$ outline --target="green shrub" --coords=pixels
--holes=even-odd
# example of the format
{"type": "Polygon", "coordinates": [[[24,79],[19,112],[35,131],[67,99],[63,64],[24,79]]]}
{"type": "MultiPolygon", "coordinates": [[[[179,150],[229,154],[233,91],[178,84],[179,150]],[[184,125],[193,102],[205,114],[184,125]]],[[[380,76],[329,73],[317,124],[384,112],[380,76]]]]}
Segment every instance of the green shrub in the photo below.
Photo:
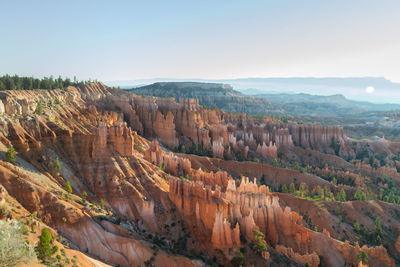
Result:
{"type": "Polygon", "coordinates": [[[52,250],[52,254],[55,254],[58,250],[58,246],[53,246],[51,252],[52,250]]]}
{"type": "Polygon", "coordinates": [[[3,267],[10,266],[14,266],[21,262],[26,264],[35,260],[36,257],[33,246],[28,243],[23,237],[23,224],[15,220],[10,220],[4,221],[0,220],[0,266],[3,267]]]}
{"type": "Polygon", "coordinates": [[[234,251],[234,256],[232,260],[231,259],[231,263],[235,266],[243,266],[245,262],[244,256],[242,252],[237,248],[235,248],[234,251]]]}
{"type": "Polygon", "coordinates": [[[7,216],[9,212],[8,207],[6,204],[3,204],[1,207],[0,212],[1,214],[0,215],[3,216],[7,216]]]}

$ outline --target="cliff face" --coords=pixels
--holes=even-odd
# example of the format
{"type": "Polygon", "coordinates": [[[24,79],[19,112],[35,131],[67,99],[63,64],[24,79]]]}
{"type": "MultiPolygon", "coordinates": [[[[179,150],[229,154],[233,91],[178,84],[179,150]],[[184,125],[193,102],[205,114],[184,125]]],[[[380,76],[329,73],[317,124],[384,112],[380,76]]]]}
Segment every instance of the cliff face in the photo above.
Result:
{"type": "MultiPolygon", "coordinates": [[[[268,251],[260,254],[246,251],[247,263],[258,265],[273,265],[282,261],[286,263],[337,266],[357,263],[357,255],[361,249],[367,252],[371,266],[395,266],[394,258],[398,257],[398,245],[393,245],[389,255],[385,247],[359,246],[337,240],[338,235],[332,224],[320,221],[318,225],[328,226],[322,232],[312,231],[307,218],[303,218],[304,210],[280,194],[271,192],[269,185],[276,191],[283,184],[303,185],[311,191],[313,187],[337,187],[316,175],[325,176],[332,171],[348,180],[355,179],[354,174],[323,168],[315,169],[317,175],[276,167],[262,163],[235,160],[259,159],[272,160],[283,154],[309,159],[301,153],[329,153],[334,160],[338,160],[336,153],[339,148],[344,153],[361,150],[349,143],[340,127],[324,127],[314,124],[300,125],[275,121],[205,109],[195,100],[182,99],[178,102],[168,98],[158,99],[137,96],[97,83],[78,88],[71,87],[66,90],[38,91],[14,91],[0,92],[0,110],[4,111],[0,119],[0,182],[7,194],[24,209],[27,215],[33,214],[42,220],[43,225],[56,231],[81,251],[108,263],[129,266],[152,264],[159,266],[204,266],[204,261],[190,259],[197,255],[202,255],[202,259],[230,266],[236,250],[241,248],[250,251],[255,240],[254,229],[264,233],[268,251]],[[3,161],[5,152],[11,144],[17,150],[17,160],[14,164],[3,161]],[[173,153],[167,148],[178,148],[182,151],[213,155],[213,158],[173,153]],[[72,194],[66,191],[65,186],[67,181],[72,185],[72,194]],[[254,182],[243,176],[258,177],[254,182]],[[55,168],[57,161],[62,168],[55,168]],[[332,143],[341,146],[333,148],[332,143]]],[[[398,209],[372,203],[375,209],[367,209],[359,218],[367,218],[369,212],[388,209],[391,213],[382,219],[385,227],[391,229],[397,221],[395,215],[398,209]]],[[[396,175],[394,169],[372,170],[362,167],[369,173],[389,173],[396,175]]],[[[386,143],[387,147],[371,147],[376,150],[392,151],[394,145],[386,143]]],[[[334,211],[333,202],[324,206],[332,215],[334,211]]],[[[80,252],[82,265],[86,266],[85,255],[80,252]]],[[[343,208],[351,213],[350,204],[343,208]]],[[[354,167],[367,165],[361,161],[354,167]]],[[[324,157],[321,162],[328,162],[324,157]]]]}
{"type": "Polygon", "coordinates": [[[234,115],[217,110],[208,110],[199,105],[197,100],[181,99],[178,103],[173,99],[166,98],[160,99],[148,97],[126,96],[126,101],[116,100],[115,96],[110,96],[106,101],[111,102],[121,110],[128,119],[131,127],[148,138],[158,139],[163,144],[171,148],[175,148],[179,145],[184,145],[186,149],[191,151],[210,150],[215,157],[224,158],[243,158],[251,161],[254,157],[272,159],[277,158],[279,146],[297,146],[333,153],[332,144],[346,142],[346,138],[341,127],[325,127],[318,124],[299,125],[290,123],[283,123],[267,120],[259,120],[246,115],[234,115]]]}
{"type": "MultiPolygon", "coordinates": [[[[169,188],[165,173],[150,162],[146,161],[137,149],[137,145],[146,146],[148,142],[137,135],[123,120],[123,114],[90,105],[96,101],[103,101],[111,90],[100,84],[79,89],[71,88],[67,91],[51,91],[35,92],[35,98],[31,101],[14,101],[4,98],[10,108],[6,112],[1,124],[2,150],[11,144],[18,150],[17,165],[2,162],[1,183],[12,196],[32,213],[36,212],[38,217],[80,249],[107,262],[124,266],[144,265],[149,259],[154,264],[166,266],[200,266],[204,264],[184,257],[174,256],[162,251],[158,252],[142,237],[135,233],[150,232],[154,234],[166,232],[163,227],[173,216],[159,216],[160,210],[170,210],[173,204],[169,202],[168,193],[169,188]],[[125,227],[117,226],[107,227],[106,221],[117,219],[127,223],[125,227]],[[7,115],[14,110],[22,110],[21,116],[14,120],[7,115]],[[67,180],[72,185],[73,194],[68,197],[64,187],[67,180]],[[36,111],[38,103],[39,98],[44,105],[43,115],[38,115],[36,111]],[[54,170],[56,158],[61,164],[61,171],[54,170]],[[99,200],[104,201],[105,209],[98,207],[99,200]],[[56,99],[58,104],[48,105],[49,101],[56,99]],[[83,190],[88,193],[87,200],[82,195],[83,190]]],[[[17,98],[25,99],[32,92],[6,92],[17,98]]],[[[170,233],[171,239],[177,238],[170,233]]]]}
{"type": "MultiPolygon", "coordinates": [[[[213,247],[229,253],[229,249],[240,246],[240,233],[250,240],[254,239],[253,230],[257,229],[264,233],[269,244],[278,250],[304,264],[308,262],[313,266],[318,266],[320,262],[318,255],[322,255],[329,266],[341,266],[347,263],[357,265],[357,255],[361,248],[352,246],[348,242],[344,243],[331,238],[328,232],[318,233],[301,226],[302,217],[289,208],[280,206],[278,197],[270,194],[268,188],[264,186],[258,187],[255,181],[251,182],[246,178],[242,178],[240,186],[236,188],[235,181],[228,179],[228,186],[225,192],[221,192],[219,186],[214,190],[200,182],[194,183],[175,179],[170,181],[170,189],[169,196],[187,221],[188,225],[199,232],[199,240],[207,244],[211,243],[213,247]]],[[[379,266],[380,264],[394,266],[394,262],[389,259],[389,255],[382,247],[372,248],[363,247],[370,256],[370,261],[379,266]]]]}

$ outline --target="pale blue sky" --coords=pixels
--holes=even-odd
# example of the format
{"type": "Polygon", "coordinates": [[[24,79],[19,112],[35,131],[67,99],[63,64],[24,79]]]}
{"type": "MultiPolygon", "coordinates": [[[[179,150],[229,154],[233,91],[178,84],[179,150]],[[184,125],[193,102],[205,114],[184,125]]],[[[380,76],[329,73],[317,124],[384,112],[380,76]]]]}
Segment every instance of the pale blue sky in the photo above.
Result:
{"type": "Polygon", "coordinates": [[[0,24],[2,28],[0,42],[0,74],[12,74],[42,76],[54,75],[75,76],[82,79],[95,78],[105,81],[150,78],[160,77],[222,79],[246,77],[333,76],[382,76],[400,83],[400,0],[386,0],[292,1],[281,0],[269,1],[245,0],[153,1],[88,1],[72,0],[46,1],[0,1],[0,24]]]}

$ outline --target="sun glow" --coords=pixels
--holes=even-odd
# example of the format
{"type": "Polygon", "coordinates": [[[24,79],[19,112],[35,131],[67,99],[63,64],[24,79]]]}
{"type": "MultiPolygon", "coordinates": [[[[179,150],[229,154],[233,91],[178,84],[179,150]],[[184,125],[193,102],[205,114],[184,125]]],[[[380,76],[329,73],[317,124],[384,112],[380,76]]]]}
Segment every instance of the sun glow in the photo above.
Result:
{"type": "Polygon", "coordinates": [[[375,89],[375,88],[371,86],[367,86],[369,87],[366,87],[365,92],[366,90],[366,93],[370,94],[374,93],[375,89]]]}

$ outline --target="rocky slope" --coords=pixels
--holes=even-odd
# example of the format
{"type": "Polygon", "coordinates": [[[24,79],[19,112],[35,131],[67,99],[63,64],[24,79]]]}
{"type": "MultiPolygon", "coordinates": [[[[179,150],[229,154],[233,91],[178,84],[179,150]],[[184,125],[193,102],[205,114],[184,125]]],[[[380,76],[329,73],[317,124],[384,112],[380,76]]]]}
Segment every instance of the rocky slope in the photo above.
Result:
{"type": "Polygon", "coordinates": [[[305,205],[299,205],[293,193],[275,193],[284,185],[293,183],[297,189],[301,185],[311,192],[323,187],[336,193],[343,189],[350,196],[356,188],[345,181],[352,181],[361,189],[370,186],[373,194],[388,180],[378,180],[381,175],[391,176],[395,187],[400,180],[395,156],[400,148],[393,143],[352,142],[339,127],[326,127],[316,124],[301,125],[276,121],[269,118],[257,119],[246,114],[236,115],[203,108],[196,100],[146,97],[139,96],[95,82],[80,88],[69,87],[65,90],[5,91],[0,93],[0,139],[1,143],[0,180],[4,192],[2,199],[11,207],[20,207],[21,211],[9,211],[6,216],[25,220],[31,214],[37,215],[38,227],[47,227],[63,239],[62,244],[71,255],[77,255],[78,266],[89,266],[94,263],[87,255],[108,264],[124,266],[172,266],[237,265],[241,253],[247,266],[295,266],[324,264],[330,266],[357,265],[360,250],[367,252],[370,266],[394,266],[399,262],[398,229],[400,211],[397,205],[376,200],[340,202],[340,211],[335,203],[302,199],[305,205]],[[357,232],[349,225],[356,220],[361,224],[363,231],[374,231],[374,223],[370,216],[379,212],[382,222],[382,245],[357,238],[357,232]],[[17,150],[17,160],[12,163],[5,161],[5,153],[11,145],[17,150]],[[290,170],[283,167],[293,161],[299,162],[307,171],[290,170]],[[343,184],[337,185],[325,177],[334,174],[343,178],[343,184]],[[266,242],[269,251],[259,251],[254,249],[256,242],[266,242]],[[369,162],[369,153],[379,154],[382,160],[369,162]],[[313,216],[312,210],[327,212],[322,218],[313,216]],[[67,181],[72,185],[72,193],[65,191],[67,181]],[[339,214],[346,214],[344,222],[339,222],[339,214]],[[256,229],[266,236],[260,241],[256,229]],[[185,155],[190,152],[198,155],[185,155]]]}

